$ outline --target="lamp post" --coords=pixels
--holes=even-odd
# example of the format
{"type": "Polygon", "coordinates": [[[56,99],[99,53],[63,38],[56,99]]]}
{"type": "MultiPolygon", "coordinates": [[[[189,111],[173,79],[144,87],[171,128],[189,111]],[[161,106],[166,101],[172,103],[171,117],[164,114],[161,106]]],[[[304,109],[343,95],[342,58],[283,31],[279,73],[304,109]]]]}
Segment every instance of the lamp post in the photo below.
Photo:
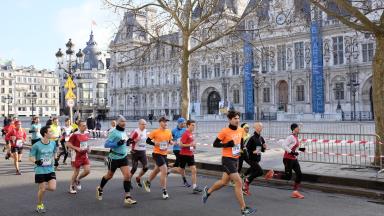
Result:
{"type": "Polygon", "coordinates": [[[260,77],[260,72],[255,70],[254,69],[254,73],[251,75],[254,76],[254,85],[256,89],[256,119],[259,120],[260,120],[260,107],[259,94],[259,90],[264,84],[266,78],[263,76],[264,77],[260,77]]]}
{"type": "Polygon", "coordinates": [[[81,65],[83,64],[84,60],[84,55],[81,49],[75,54],[76,56],[76,60],[73,60],[72,57],[74,55],[74,51],[73,49],[74,45],[71,40],[70,38],[69,40],[65,45],[67,49],[65,52],[66,54],[66,65],[64,65],[63,55],[64,57],[64,55],[60,48],[58,51],[55,55],[57,59],[58,63],[58,68],[66,73],[65,79],[67,79],[67,81],[64,88],[68,89],[65,98],[67,101],[67,105],[70,109],[70,117],[72,123],[73,121],[73,110],[74,100],[76,97],[73,92],[72,90],[76,87],[74,83],[72,81],[74,77],[74,73],[79,69],[81,70],[81,65]],[[73,66],[72,63],[76,63],[73,66]]]}
{"type": "Polygon", "coordinates": [[[133,119],[135,119],[136,114],[135,110],[136,112],[135,108],[136,100],[137,97],[134,95],[132,96],[130,96],[131,101],[133,101],[133,119]]]}
{"type": "Polygon", "coordinates": [[[78,103],[78,110],[80,114],[80,119],[82,119],[82,112],[83,108],[82,108],[84,104],[84,101],[83,100],[79,100],[78,103]]]}
{"type": "Polygon", "coordinates": [[[356,120],[356,93],[360,84],[358,80],[358,75],[359,71],[357,65],[355,69],[352,68],[352,56],[356,62],[356,59],[357,61],[359,55],[358,46],[356,40],[356,38],[352,37],[347,37],[346,40],[346,52],[349,65],[347,76],[349,77],[347,85],[350,89],[351,102],[353,105],[353,113],[352,120],[356,120]]]}
{"type": "Polygon", "coordinates": [[[37,96],[38,95],[34,92],[32,92],[28,94],[28,96],[31,100],[32,115],[33,118],[34,115],[34,104],[36,100],[37,96]]]}
{"type": "Polygon", "coordinates": [[[10,103],[12,103],[13,99],[14,98],[10,95],[6,95],[8,96],[4,98],[7,102],[8,108],[8,112],[7,116],[9,117],[10,103]]]}

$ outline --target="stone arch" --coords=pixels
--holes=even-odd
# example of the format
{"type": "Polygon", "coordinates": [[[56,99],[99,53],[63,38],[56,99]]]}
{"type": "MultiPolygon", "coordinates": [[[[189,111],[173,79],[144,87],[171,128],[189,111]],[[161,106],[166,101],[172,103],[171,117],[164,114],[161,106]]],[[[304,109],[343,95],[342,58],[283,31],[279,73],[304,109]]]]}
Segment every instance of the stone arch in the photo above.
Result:
{"type": "Polygon", "coordinates": [[[280,111],[284,111],[287,112],[288,102],[289,95],[288,86],[288,82],[285,80],[281,80],[277,82],[276,87],[277,91],[277,96],[276,100],[280,111]]]}
{"type": "MultiPolygon", "coordinates": [[[[201,96],[201,113],[202,115],[207,114],[215,114],[214,111],[216,111],[216,110],[212,110],[213,108],[214,99],[217,99],[218,96],[221,101],[221,97],[219,92],[216,88],[212,87],[207,87],[203,92],[201,96]],[[214,94],[210,94],[214,92],[216,93],[214,94]],[[213,113],[209,113],[209,112],[213,112],[213,113]],[[210,103],[210,108],[209,106],[210,103]]],[[[218,115],[219,108],[218,104],[217,106],[217,113],[218,115]]]]}

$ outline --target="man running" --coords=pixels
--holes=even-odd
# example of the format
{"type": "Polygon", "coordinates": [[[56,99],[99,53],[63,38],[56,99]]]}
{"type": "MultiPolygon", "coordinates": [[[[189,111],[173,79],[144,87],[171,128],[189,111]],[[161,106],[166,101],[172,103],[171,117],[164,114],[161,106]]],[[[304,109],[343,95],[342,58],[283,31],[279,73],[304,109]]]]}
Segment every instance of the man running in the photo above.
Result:
{"type": "MultiPolygon", "coordinates": [[[[245,195],[250,195],[249,188],[249,186],[255,178],[256,178],[263,175],[263,171],[259,163],[261,159],[261,155],[267,148],[267,146],[264,139],[261,135],[261,132],[263,128],[262,123],[258,122],[254,124],[254,135],[250,137],[246,145],[247,151],[249,156],[248,157],[248,162],[250,166],[247,170],[245,174],[246,178],[245,176],[243,187],[243,191],[245,195]]],[[[274,173],[274,171],[273,170],[269,170],[265,176],[265,179],[268,180],[272,178],[274,173]]]]}
{"type": "Polygon", "coordinates": [[[74,161],[72,161],[73,173],[70,185],[69,193],[76,194],[77,190],[81,190],[80,180],[90,174],[90,163],[88,157],[88,153],[90,150],[88,143],[89,138],[86,132],[87,128],[86,122],[80,119],[79,124],[79,130],[73,134],[69,139],[67,143],[67,147],[74,150],[76,155],[74,161]],[[81,166],[83,168],[83,172],[79,175],[81,166]]]}
{"type": "Polygon", "coordinates": [[[182,169],[182,173],[185,173],[185,169],[186,165],[188,165],[191,171],[192,178],[193,192],[194,193],[199,193],[203,191],[197,186],[197,171],[194,158],[194,154],[196,147],[196,143],[193,134],[194,131],[196,126],[196,122],[193,120],[188,120],[186,124],[187,125],[187,129],[186,130],[183,134],[180,141],[181,148],[180,155],[180,168],[182,169]]]}
{"type": "Polygon", "coordinates": [[[40,132],[42,139],[34,144],[31,149],[29,157],[31,162],[35,163],[35,183],[37,183],[39,187],[38,192],[38,201],[36,209],[37,213],[45,213],[46,211],[45,207],[43,203],[43,197],[46,190],[51,191],[56,190],[56,175],[54,171],[53,164],[57,147],[55,142],[49,140],[54,137],[50,128],[50,127],[45,126],[41,128],[40,132]]]}
{"type": "Polygon", "coordinates": [[[131,187],[131,177],[130,170],[128,166],[128,160],[127,156],[128,152],[127,145],[128,136],[125,132],[126,119],[122,116],[120,116],[117,121],[117,125],[116,128],[111,130],[105,143],[105,148],[110,148],[110,152],[108,157],[109,161],[108,166],[108,170],[107,174],[103,176],[100,184],[96,190],[96,197],[98,200],[102,200],[103,191],[104,187],[108,181],[112,178],[116,170],[119,168],[123,175],[124,179],[123,186],[124,186],[125,194],[124,205],[132,205],[137,203],[132,197],[130,193],[131,187]]]}
{"type": "Polygon", "coordinates": [[[236,111],[229,111],[227,115],[229,122],[229,126],[221,130],[213,144],[213,147],[222,148],[222,164],[224,172],[223,171],[222,179],[216,182],[209,188],[206,186],[203,191],[202,202],[206,203],[208,198],[213,192],[218,190],[227,185],[230,180],[233,180],[235,184],[235,194],[241,208],[241,215],[250,215],[256,212],[256,210],[246,206],[243,195],[242,188],[242,181],[240,176],[238,172],[238,159],[240,154],[242,138],[243,134],[243,129],[238,127],[240,120],[240,113],[236,111]]]}
{"type": "Polygon", "coordinates": [[[246,147],[246,143],[247,145],[248,140],[251,136],[249,133],[249,126],[247,123],[243,123],[242,125],[241,123],[241,128],[245,129],[244,130],[243,137],[242,135],[243,143],[242,141],[241,151],[239,159],[238,173],[240,174],[242,178],[244,178],[244,174],[242,172],[243,162],[246,161],[246,162],[248,161],[248,157],[246,147]]]}
{"type": "MultiPolygon", "coordinates": [[[[11,152],[11,148],[8,140],[5,139],[5,145],[3,149],[3,152],[6,151],[5,158],[7,160],[12,156],[11,152]]],[[[15,119],[14,121],[15,117],[12,121],[9,117],[9,122],[3,129],[5,133],[5,135],[9,132],[15,128],[15,119]]]]}
{"type": "Polygon", "coordinates": [[[140,119],[139,122],[139,127],[132,132],[129,140],[132,145],[131,145],[132,167],[131,172],[131,176],[132,178],[137,169],[139,162],[142,164],[142,169],[139,174],[135,179],[138,186],[142,187],[141,181],[141,177],[146,173],[148,169],[147,164],[146,148],[147,132],[146,127],[147,123],[144,119],[140,119]]]}
{"type": "Polygon", "coordinates": [[[171,170],[171,171],[175,171],[181,175],[182,177],[183,183],[185,187],[191,187],[191,186],[187,181],[185,175],[185,171],[184,169],[180,169],[180,149],[181,151],[180,144],[180,140],[183,134],[186,130],[185,125],[186,121],[184,118],[180,117],[177,121],[178,125],[172,131],[173,140],[175,144],[173,146],[173,152],[175,156],[175,162],[171,170]]]}
{"type": "Polygon", "coordinates": [[[31,142],[32,145],[40,140],[41,138],[40,132],[41,126],[39,117],[35,116],[34,118],[33,116],[32,124],[29,132],[32,133],[31,142]]]}
{"type": "Polygon", "coordinates": [[[295,171],[296,176],[294,185],[293,186],[293,191],[291,195],[292,198],[302,199],[305,197],[298,191],[301,182],[302,174],[299,162],[298,162],[297,158],[299,154],[296,150],[305,151],[305,148],[299,148],[300,144],[298,139],[298,135],[300,131],[298,124],[294,123],[292,123],[290,129],[291,127],[292,134],[287,137],[282,143],[282,147],[285,151],[283,161],[285,169],[285,171],[283,175],[279,174],[276,174],[275,177],[283,179],[288,181],[291,180],[292,176],[292,170],[295,171]]]}
{"type": "Polygon", "coordinates": [[[26,140],[27,136],[25,131],[21,126],[21,122],[18,120],[14,122],[15,126],[14,128],[10,129],[5,138],[5,140],[9,142],[12,155],[12,157],[14,160],[14,165],[16,169],[16,175],[21,175],[21,173],[19,167],[19,162],[21,162],[23,147],[23,146],[26,142],[26,140]]]}
{"type": "Polygon", "coordinates": [[[160,171],[160,184],[162,188],[162,196],[164,200],[169,198],[167,191],[167,158],[168,146],[173,144],[171,130],[167,129],[167,125],[169,120],[165,117],[160,117],[159,122],[160,128],[152,131],[147,138],[146,143],[154,146],[152,156],[155,162],[155,167],[150,174],[148,179],[144,183],[144,187],[147,192],[150,192],[151,182],[158,174],[160,171]]]}

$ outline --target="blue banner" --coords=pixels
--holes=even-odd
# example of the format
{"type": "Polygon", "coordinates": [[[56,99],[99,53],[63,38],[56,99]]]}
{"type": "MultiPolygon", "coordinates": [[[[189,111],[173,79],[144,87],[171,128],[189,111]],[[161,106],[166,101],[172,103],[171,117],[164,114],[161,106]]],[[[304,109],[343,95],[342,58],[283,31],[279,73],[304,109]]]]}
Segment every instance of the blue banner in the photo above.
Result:
{"type": "Polygon", "coordinates": [[[244,96],[245,116],[245,120],[254,120],[254,105],[255,107],[254,98],[254,93],[253,78],[252,74],[253,64],[253,50],[252,45],[249,41],[249,34],[245,33],[244,36],[244,45],[243,49],[244,53],[244,96]]]}
{"type": "Polygon", "coordinates": [[[313,113],[324,113],[325,108],[324,101],[324,84],[323,65],[322,44],[322,40],[319,23],[316,21],[311,21],[311,36],[312,58],[312,109],[313,113]]]}

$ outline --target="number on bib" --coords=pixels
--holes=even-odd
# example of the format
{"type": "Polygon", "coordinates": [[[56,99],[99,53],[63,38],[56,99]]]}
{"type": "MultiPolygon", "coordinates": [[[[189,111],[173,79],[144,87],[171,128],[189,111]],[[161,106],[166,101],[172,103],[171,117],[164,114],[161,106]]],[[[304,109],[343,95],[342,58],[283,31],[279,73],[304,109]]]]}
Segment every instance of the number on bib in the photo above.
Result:
{"type": "Polygon", "coordinates": [[[233,148],[232,146],[232,155],[235,156],[239,156],[240,154],[240,148],[241,148],[240,144],[236,144],[233,148]]]}
{"type": "Polygon", "coordinates": [[[23,141],[21,140],[16,140],[16,146],[18,147],[22,147],[23,143],[23,141]]]}
{"type": "Polygon", "coordinates": [[[168,142],[161,142],[160,145],[160,150],[167,150],[168,148],[168,142]]]}
{"type": "Polygon", "coordinates": [[[52,166],[52,158],[43,158],[43,162],[42,166],[52,166]]]}
{"type": "Polygon", "coordinates": [[[88,143],[86,142],[80,142],[80,149],[84,150],[88,148],[88,143]]]}

